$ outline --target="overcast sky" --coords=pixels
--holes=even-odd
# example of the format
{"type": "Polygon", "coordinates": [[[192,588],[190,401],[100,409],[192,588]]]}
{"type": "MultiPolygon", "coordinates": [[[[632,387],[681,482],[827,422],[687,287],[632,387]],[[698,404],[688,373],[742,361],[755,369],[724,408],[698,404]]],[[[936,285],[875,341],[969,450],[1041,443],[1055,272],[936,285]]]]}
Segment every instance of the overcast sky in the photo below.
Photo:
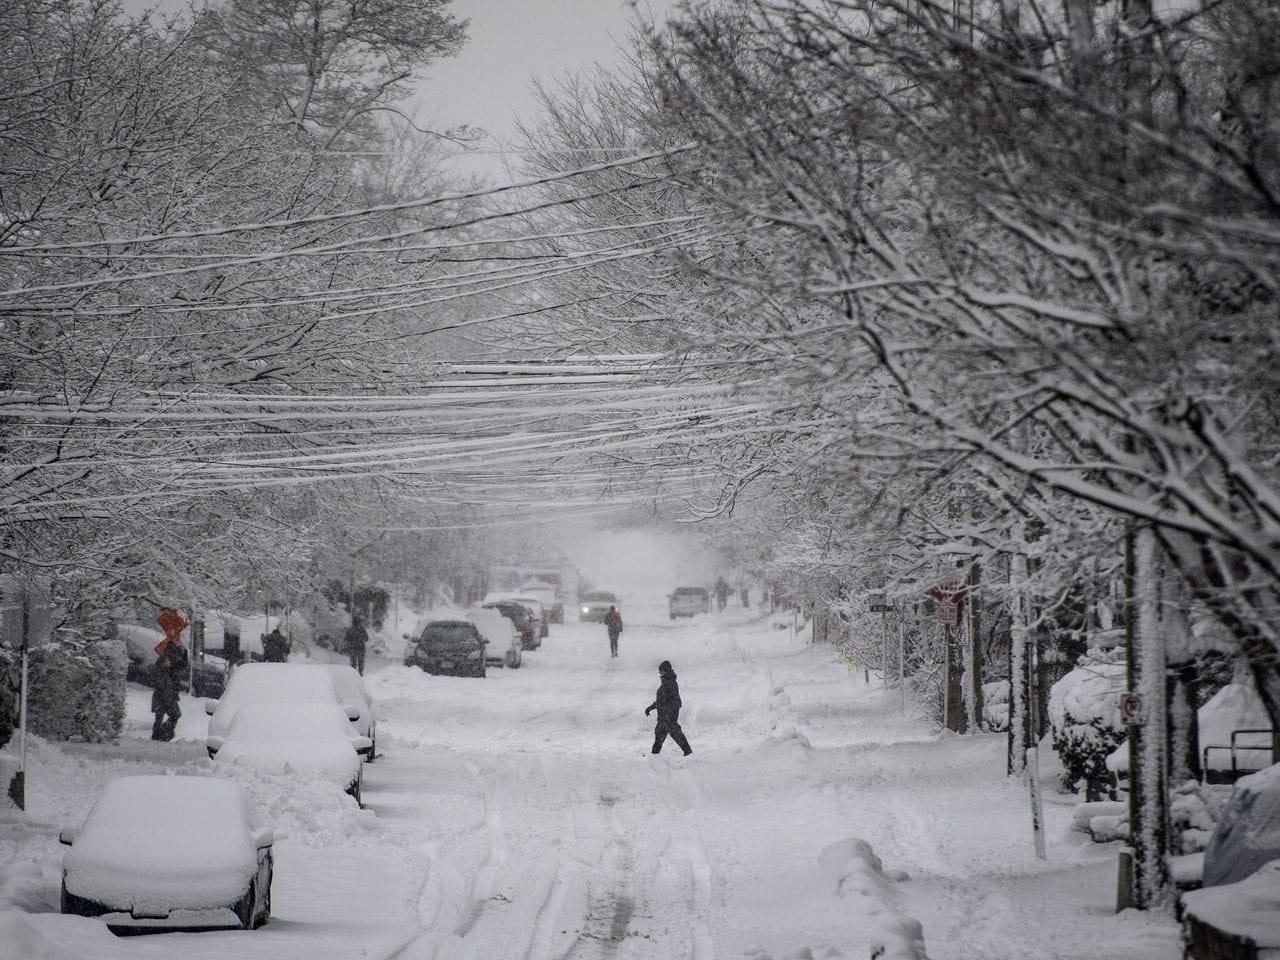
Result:
{"type": "MultiPolygon", "coordinates": [[[[453,0],[451,10],[458,18],[470,20],[469,40],[458,56],[435,64],[427,71],[418,100],[421,122],[440,128],[466,123],[485,128],[498,143],[488,145],[493,150],[512,135],[516,115],[530,119],[536,111],[529,89],[534,77],[549,81],[567,72],[589,71],[597,64],[612,64],[618,61],[617,45],[627,39],[630,23],[637,18],[661,20],[676,4],[676,0],[492,0],[453,0]]],[[[496,152],[460,162],[467,168],[501,180],[500,156],[496,152]]]]}

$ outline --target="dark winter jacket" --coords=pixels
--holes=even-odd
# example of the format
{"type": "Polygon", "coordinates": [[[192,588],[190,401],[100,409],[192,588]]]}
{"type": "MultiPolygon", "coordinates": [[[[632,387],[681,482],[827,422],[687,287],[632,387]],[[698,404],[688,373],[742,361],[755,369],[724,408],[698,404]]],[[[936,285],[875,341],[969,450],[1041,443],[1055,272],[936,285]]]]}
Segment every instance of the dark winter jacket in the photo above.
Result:
{"type": "Polygon", "coordinates": [[[184,647],[179,642],[168,645],[150,669],[153,686],[152,711],[161,706],[177,705],[182,682],[185,678],[189,667],[189,657],[184,647]]]}
{"type": "Polygon", "coordinates": [[[611,610],[604,616],[604,622],[610,635],[615,636],[621,633],[623,629],[623,625],[621,616],[619,612],[615,610],[611,610]]]}
{"type": "Polygon", "coordinates": [[[263,637],[263,660],[270,662],[286,662],[290,651],[290,642],[278,629],[274,629],[263,637]]]}
{"type": "Polygon", "coordinates": [[[676,721],[682,704],[679,692],[676,675],[673,670],[664,674],[657,692],[655,701],[646,711],[656,709],[659,720],[671,722],[676,721]]]}
{"type": "Polygon", "coordinates": [[[368,638],[368,634],[366,629],[363,624],[357,623],[348,627],[344,635],[345,644],[347,652],[361,651],[365,648],[368,638]]]}

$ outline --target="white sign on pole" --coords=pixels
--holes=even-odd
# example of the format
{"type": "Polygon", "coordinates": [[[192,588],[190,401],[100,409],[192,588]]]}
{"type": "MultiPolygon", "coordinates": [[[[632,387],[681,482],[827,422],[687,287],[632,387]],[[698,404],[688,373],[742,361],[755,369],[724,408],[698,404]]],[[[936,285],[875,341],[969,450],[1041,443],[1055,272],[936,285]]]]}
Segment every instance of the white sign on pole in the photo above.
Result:
{"type": "Polygon", "coordinates": [[[1132,692],[1126,692],[1121,695],[1119,707],[1122,720],[1126,725],[1133,726],[1145,725],[1146,721],[1142,694],[1132,692]]]}

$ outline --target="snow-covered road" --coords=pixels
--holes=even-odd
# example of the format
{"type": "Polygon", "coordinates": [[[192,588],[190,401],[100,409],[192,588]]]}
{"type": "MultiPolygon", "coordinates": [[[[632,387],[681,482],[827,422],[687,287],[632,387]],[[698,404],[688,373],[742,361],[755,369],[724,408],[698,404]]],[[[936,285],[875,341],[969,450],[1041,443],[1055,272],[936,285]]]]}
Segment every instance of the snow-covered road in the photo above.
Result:
{"type": "MultiPolygon", "coordinates": [[[[378,703],[380,757],[365,770],[365,810],[320,785],[239,774],[277,829],[273,920],[260,931],[114,938],[96,921],[56,915],[56,901],[59,854],[51,826],[81,817],[104,780],[126,772],[212,772],[198,742],[125,741],[120,747],[37,745],[31,780],[33,814],[49,828],[0,825],[0,852],[11,865],[0,876],[0,904],[21,902],[29,912],[0,912],[0,959],[95,958],[378,960],[579,960],[868,958],[881,943],[888,958],[924,956],[912,942],[920,920],[928,956],[938,960],[1079,960],[1102,956],[1170,960],[1178,956],[1176,931],[1169,918],[1113,914],[1114,853],[1068,833],[1071,798],[1057,797],[1047,781],[1050,861],[1034,861],[1024,792],[1003,776],[1003,737],[940,738],[909,709],[901,715],[898,692],[848,670],[831,647],[809,645],[761,614],[737,609],[672,624],[661,606],[631,606],[616,661],[600,624],[560,624],[520,670],[494,670],[486,680],[434,677],[395,664],[374,665],[366,680],[378,703]],[[686,760],[671,743],[658,758],[648,754],[653,725],[642,711],[653,698],[661,659],[674,662],[685,706],[681,719],[695,752],[686,760]]],[[[145,693],[131,694],[130,732],[145,735],[145,693]]],[[[198,738],[204,717],[189,706],[178,735],[198,738]]]]}

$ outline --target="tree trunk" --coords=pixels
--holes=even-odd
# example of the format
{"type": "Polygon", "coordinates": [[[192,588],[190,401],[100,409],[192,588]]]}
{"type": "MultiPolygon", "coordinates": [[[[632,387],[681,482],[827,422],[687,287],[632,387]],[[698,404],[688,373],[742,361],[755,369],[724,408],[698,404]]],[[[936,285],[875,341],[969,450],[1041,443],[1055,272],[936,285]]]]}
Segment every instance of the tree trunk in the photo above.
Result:
{"type": "Polygon", "coordinates": [[[1026,655],[1029,637],[1029,601],[1026,594],[1028,569],[1026,555],[1018,554],[1013,557],[1010,566],[1011,602],[1011,630],[1009,672],[1009,707],[1008,774],[1020,776],[1025,772],[1026,749],[1030,746],[1029,699],[1029,675],[1026,655]]]}
{"type": "Polygon", "coordinates": [[[1132,560],[1126,559],[1126,568],[1132,570],[1129,609],[1132,643],[1130,650],[1130,674],[1137,686],[1130,686],[1142,695],[1145,724],[1130,726],[1130,841],[1134,851],[1134,878],[1133,905],[1140,909],[1167,908],[1172,902],[1167,862],[1169,831],[1167,765],[1167,718],[1165,653],[1160,632],[1160,553],[1154,532],[1146,525],[1132,532],[1132,560]]]}
{"type": "Polygon", "coordinates": [[[976,560],[970,567],[966,600],[968,619],[968,659],[967,670],[968,678],[969,724],[972,731],[977,732],[983,729],[984,716],[983,689],[983,675],[981,649],[981,614],[978,590],[981,578],[981,569],[976,560]]]}

